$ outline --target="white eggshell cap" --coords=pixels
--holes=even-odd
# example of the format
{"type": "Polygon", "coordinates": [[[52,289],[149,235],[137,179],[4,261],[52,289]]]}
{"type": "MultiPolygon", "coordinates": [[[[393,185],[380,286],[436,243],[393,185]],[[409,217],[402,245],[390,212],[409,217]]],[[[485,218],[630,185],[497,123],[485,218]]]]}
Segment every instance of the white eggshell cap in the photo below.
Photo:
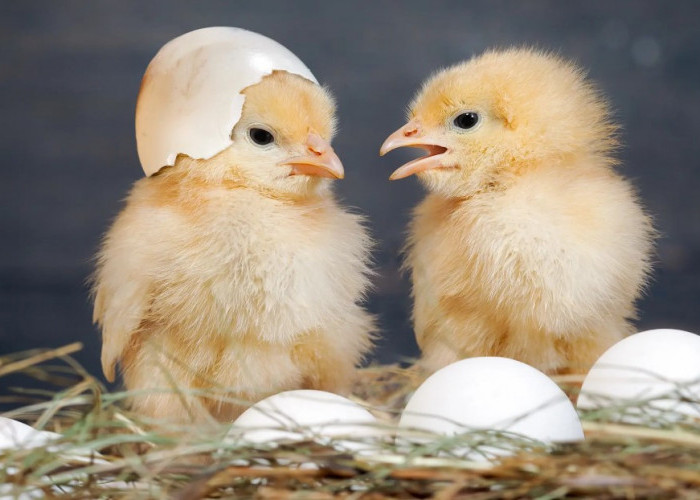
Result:
{"type": "Polygon", "coordinates": [[[172,40],[162,47],[150,63],[143,78],[136,108],[136,137],[138,153],[144,171],[148,177],[166,166],[173,166],[178,153],[198,159],[207,159],[227,148],[232,142],[230,135],[233,128],[240,118],[245,96],[239,93],[275,70],[281,70],[296,74],[317,83],[312,73],[292,52],[270,38],[244,29],[229,27],[210,27],[189,32],[172,40]]]}

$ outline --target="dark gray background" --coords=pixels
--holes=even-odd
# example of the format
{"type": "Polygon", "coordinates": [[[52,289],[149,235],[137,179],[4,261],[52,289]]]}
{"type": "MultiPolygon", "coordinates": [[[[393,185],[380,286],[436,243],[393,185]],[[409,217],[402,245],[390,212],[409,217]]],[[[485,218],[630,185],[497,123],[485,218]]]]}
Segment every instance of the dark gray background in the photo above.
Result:
{"type": "Polygon", "coordinates": [[[91,270],[91,256],[131,184],[142,175],[135,150],[133,112],[140,79],[150,59],[166,41],[189,30],[217,24],[244,27],[275,39],[297,54],[337,96],[341,128],[334,145],[346,167],[347,177],[336,186],[343,199],[367,215],[379,246],[375,256],[379,273],[368,307],[379,316],[384,333],[375,358],[388,363],[417,353],[409,322],[409,283],[398,274],[399,252],[409,211],[423,195],[415,178],[390,184],[386,176],[410,154],[395,153],[381,160],[376,153],[384,137],[403,123],[405,105],[428,74],[491,47],[526,44],[554,50],[583,64],[611,100],[623,129],[622,172],[634,181],[662,233],[654,281],[640,306],[640,329],[665,326],[700,332],[700,312],[696,306],[700,290],[700,173],[700,37],[698,33],[699,4],[693,1],[477,2],[295,2],[3,1],[0,7],[0,139],[2,158],[0,245],[0,355],[27,348],[59,346],[80,339],[86,348],[78,357],[94,373],[99,373],[99,335],[91,323],[91,308],[85,281],[91,270]]]}

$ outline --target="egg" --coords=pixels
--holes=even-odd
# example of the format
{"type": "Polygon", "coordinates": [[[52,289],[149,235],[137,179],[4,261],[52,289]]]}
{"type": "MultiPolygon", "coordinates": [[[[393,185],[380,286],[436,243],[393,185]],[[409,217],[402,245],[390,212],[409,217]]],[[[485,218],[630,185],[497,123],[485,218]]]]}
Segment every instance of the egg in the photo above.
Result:
{"type": "Polygon", "coordinates": [[[179,153],[198,159],[208,159],[232,145],[231,131],[240,118],[245,97],[240,92],[274,71],[285,71],[299,75],[313,82],[318,83],[308,68],[289,50],[275,41],[260,34],[234,27],[208,27],[186,33],[172,40],[163,46],[149,64],[142,80],[136,108],[136,135],[138,155],[146,176],[152,175],[165,166],[173,166],[179,153]]]}
{"type": "Polygon", "coordinates": [[[17,450],[27,450],[35,448],[45,448],[48,453],[59,453],[67,461],[87,463],[107,463],[100,453],[88,446],[66,440],[63,435],[50,431],[38,430],[19,421],[4,417],[0,417],[0,454],[17,450]]]}
{"type": "Polygon", "coordinates": [[[36,430],[30,426],[18,421],[4,417],[0,417],[0,453],[4,450],[19,449],[26,449],[39,447],[43,447],[50,443],[54,442],[62,437],[61,435],[53,432],[36,430]]]}
{"type": "Polygon", "coordinates": [[[629,336],[610,347],[595,363],[585,378],[577,404],[579,410],[605,409],[605,418],[628,423],[644,423],[650,425],[676,421],[686,415],[700,419],[700,336],[686,331],[670,329],[658,329],[645,331],[629,336]]]}
{"type": "Polygon", "coordinates": [[[344,451],[357,451],[366,450],[374,440],[385,435],[376,418],[367,410],[348,399],[332,393],[315,390],[295,390],[284,392],[268,397],[249,408],[235,420],[228,435],[228,440],[250,444],[264,443],[273,445],[283,441],[297,441],[312,440],[320,444],[329,445],[344,451]]]}
{"type": "MultiPolygon", "coordinates": [[[[533,367],[512,359],[496,357],[478,357],[458,361],[432,374],[412,395],[403,412],[399,424],[399,430],[417,429],[448,436],[475,431],[491,430],[513,433],[538,442],[550,443],[579,441],[583,439],[583,430],[575,409],[565,394],[554,381],[533,367]]],[[[509,449],[498,449],[490,446],[475,453],[467,449],[451,450],[455,453],[476,459],[509,453],[509,449]]]]}
{"type": "MultiPolygon", "coordinates": [[[[88,447],[69,442],[63,435],[54,432],[39,430],[16,420],[0,416],[0,456],[7,453],[11,458],[15,450],[31,450],[35,448],[44,448],[46,453],[58,454],[55,458],[60,458],[63,463],[81,463],[87,465],[111,465],[110,461],[104,459],[100,453],[88,447]]],[[[44,476],[46,484],[42,487],[0,482],[0,500],[13,499],[27,500],[37,498],[52,498],[69,494],[75,491],[78,484],[83,484],[88,479],[84,473],[76,472],[75,480],[58,486],[52,483],[48,476],[44,476]],[[47,490],[53,494],[47,496],[47,490]]],[[[21,471],[18,467],[7,464],[14,462],[28,459],[15,457],[8,460],[4,463],[0,463],[0,477],[8,477],[5,475],[19,475],[21,471]]],[[[121,481],[103,481],[94,485],[112,489],[119,488],[132,488],[131,484],[121,481]]]]}

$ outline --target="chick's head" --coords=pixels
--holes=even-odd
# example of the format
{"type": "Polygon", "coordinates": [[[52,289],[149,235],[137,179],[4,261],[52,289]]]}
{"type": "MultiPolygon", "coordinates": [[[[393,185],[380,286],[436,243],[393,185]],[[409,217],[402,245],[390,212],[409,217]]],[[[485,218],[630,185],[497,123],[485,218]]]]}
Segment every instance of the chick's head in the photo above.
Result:
{"type": "Polygon", "coordinates": [[[282,195],[303,196],[329,189],[330,180],[344,178],[343,166],[330,144],[336,125],[334,100],[326,89],[300,76],[284,71],[274,71],[259,82],[244,89],[245,100],[240,118],[231,133],[232,145],[208,161],[197,160],[195,165],[186,165],[192,174],[214,183],[230,181],[269,193],[282,195]]]}
{"type": "Polygon", "coordinates": [[[595,154],[605,157],[615,145],[615,127],[610,121],[606,103],[576,66],[553,55],[529,49],[511,49],[503,51],[492,51],[437,73],[427,80],[410,105],[407,124],[389,136],[382,146],[380,154],[405,146],[422,148],[429,154],[405,164],[391,175],[392,180],[416,174],[429,189],[450,196],[467,196],[488,186],[496,185],[544,162],[559,162],[580,154],[595,154]]]}

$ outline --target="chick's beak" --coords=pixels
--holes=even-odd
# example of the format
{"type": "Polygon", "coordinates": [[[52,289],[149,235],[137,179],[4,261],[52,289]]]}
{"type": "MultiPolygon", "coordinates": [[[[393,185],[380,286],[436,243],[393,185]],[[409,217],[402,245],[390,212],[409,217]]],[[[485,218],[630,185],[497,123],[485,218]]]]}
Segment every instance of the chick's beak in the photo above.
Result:
{"type": "Polygon", "coordinates": [[[290,175],[307,175],[339,179],[344,178],[344,171],[342,163],[328,142],[316,133],[310,132],[307,137],[305,145],[308,154],[294,157],[285,160],[282,164],[293,167],[290,175]]]}
{"type": "Polygon", "coordinates": [[[411,161],[403,165],[394,171],[390,176],[390,180],[397,180],[433,168],[443,168],[447,166],[443,164],[440,155],[448,150],[442,145],[437,144],[438,140],[431,138],[429,134],[424,133],[420,123],[415,120],[411,120],[405,125],[393,133],[385,140],[380,149],[380,155],[382,156],[395,149],[402,147],[412,147],[424,149],[428,155],[411,161]]]}

